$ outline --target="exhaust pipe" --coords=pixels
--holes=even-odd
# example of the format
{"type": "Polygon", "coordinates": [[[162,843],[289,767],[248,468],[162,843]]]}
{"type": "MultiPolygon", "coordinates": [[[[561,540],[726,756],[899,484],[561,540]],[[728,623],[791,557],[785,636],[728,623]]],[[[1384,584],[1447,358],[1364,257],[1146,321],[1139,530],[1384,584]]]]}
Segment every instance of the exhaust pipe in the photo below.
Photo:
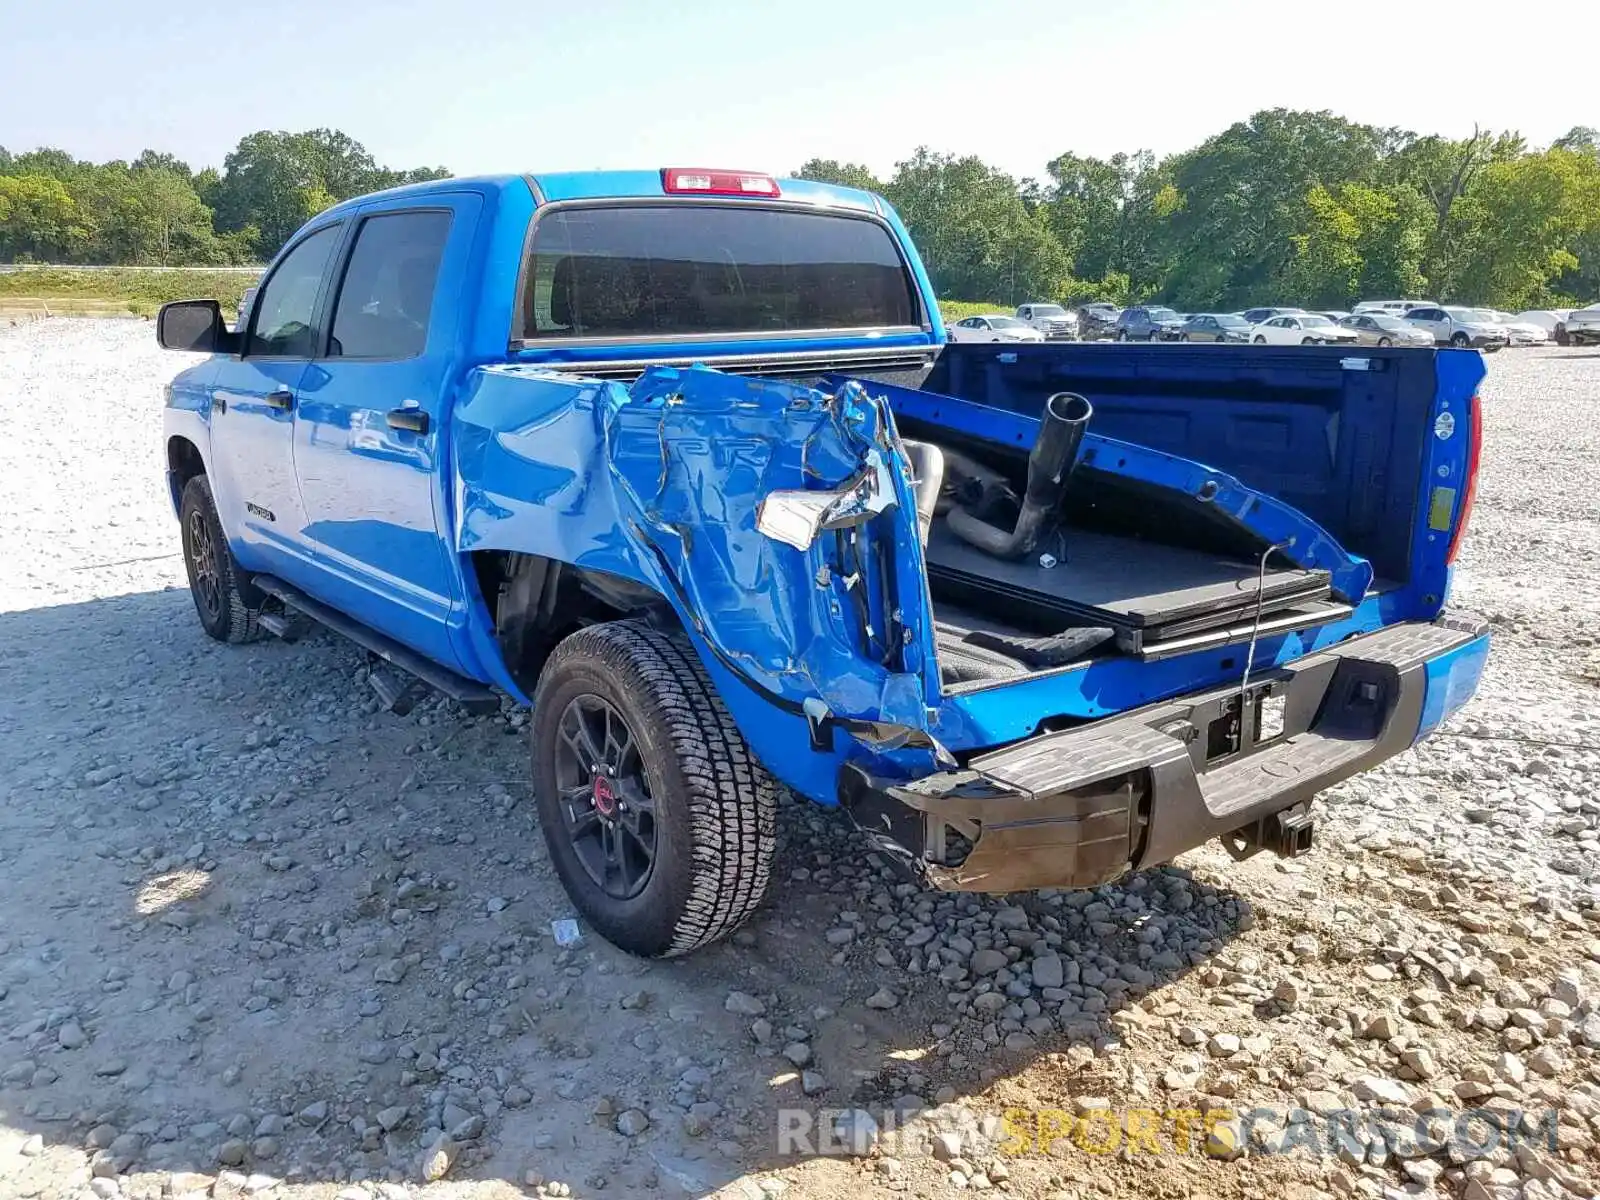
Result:
{"type": "Polygon", "coordinates": [[[1086,397],[1064,391],[1050,396],[1045,405],[1038,436],[1029,457],[1026,488],[1014,528],[1007,532],[960,508],[951,511],[946,520],[952,532],[973,546],[1000,559],[1022,558],[1034,550],[1049,527],[1065,493],[1068,479],[1075,466],[1086,427],[1094,411],[1086,397]]]}
{"type": "Polygon", "coordinates": [[[943,485],[945,473],[945,457],[940,447],[928,442],[904,441],[904,448],[914,476],[913,483],[920,542],[926,547],[943,485]]]}

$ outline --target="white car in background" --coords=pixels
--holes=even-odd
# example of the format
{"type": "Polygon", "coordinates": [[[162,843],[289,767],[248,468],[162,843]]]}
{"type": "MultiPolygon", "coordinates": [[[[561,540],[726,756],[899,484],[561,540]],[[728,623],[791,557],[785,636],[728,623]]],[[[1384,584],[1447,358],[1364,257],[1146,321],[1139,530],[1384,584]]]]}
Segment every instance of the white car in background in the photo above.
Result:
{"type": "Polygon", "coordinates": [[[1584,345],[1600,342],[1600,303],[1571,312],[1565,323],[1567,336],[1571,345],[1584,345]]]}
{"type": "Polygon", "coordinates": [[[1517,314],[1515,318],[1518,323],[1535,325],[1544,330],[1548,337],[1559,344],[1566,344],[1567,339],[1565,323],[1573,310],[1567,309],[1547,309],[1543,310],[1526,310],[1517,314]]]}
{"type": "Polygon", "coordinates": [[[1003,314],[982,314],[968,317],[947,326],[948,341],[956,342],[1043,342],[1044,334],[1014,317],[1003,314]]]}
{"type": "Polygon", "coordinates": [[[1551,334],[1538,324],[1520,321],[1515,315],[1499,310],[1487,310],[1497,322],[1506,328],[1510,336],[1510,344],[1514,346],[1543,346],[1549,343],[1551,334]]]}
{"type": "Polygon", "coordinates": [[[1255,344],[1281,345],[1354,344],[1359,339],[1354,331],[1344,328],[1320,314],[1308,313],[1293,313],[1273,317],[1253,327],[1250,340],[1255,344]]]}

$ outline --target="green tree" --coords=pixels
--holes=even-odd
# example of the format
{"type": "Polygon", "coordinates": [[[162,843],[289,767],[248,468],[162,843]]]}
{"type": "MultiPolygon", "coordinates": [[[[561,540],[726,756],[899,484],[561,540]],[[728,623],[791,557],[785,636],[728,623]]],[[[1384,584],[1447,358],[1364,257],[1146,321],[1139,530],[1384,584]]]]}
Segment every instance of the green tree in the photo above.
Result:
{"type": "Polygon", "coordinates": [[[869,168],[860,164],[839,162],[835,160],[814,158],[807,161],[795,173],[796,178],[856,188],[882,194],[885,185],[875,177],[869,168]]]}
{"type": "Polygon", "coordinates": [[[1276,291],[1297,254],[1297,237],[1305,216],[1305,198],[1313,187],[1371,179],[1391,136],[1387,131],[1350,122],[1329,112],[1301,112],[1280,109],[1257,113],[1172,162],[1172,182],[1182,197],[1182,206],[1172,215],[1168,259],[1172,265],[1162,293],[1181,307],[1242,307],[1276,291]]]}
{"type": "Polygon", "coordinates": [[[1317,307],[1346,307],[1363,295],[1416,295],[1426,286],[1419,266],[1427,243],[1428,205],[1414,189],[1404,186],[1391,191],[1352,181],[1331,189],[1315,184],[1306,196],[1307,221],[1304,232],[1294,235],[1295,259],[1286,272],[1284,299],[1317,307]]]}
{"type": "Polygon", "coordinates": [[[8,261],[26,260],[59,261],[70,256],[81,241],[84,233],[77,206],[62,181],[43,174],[0,175],[0,257],[8,261]]]}
{"type": "Polygon", "coordinates": [[[1071,285],[1068,259],[1042,211],[1029,211],[1014,179],[971,156],[959,158],[920,148],[912,158],[900,163],[884,192],[906,223],[941,295],[983,297],[1014,304],[1030,299],[1060,297],[1071,285]]]}
{"type": "Polygon", "coordinates": [[[1582,264],[1571,248],[1600,225],[1600,161],[1588,154],[1562,148],[1489,164],[1452,213],[1453,232],[1464,253],[1456,274],[1454,296],[1464,301],[1517,309],[1551,300],[1553,281],[1581,269],[1582,264]]]}
{"type": "Polygon", "coordinates": [[[271,257],[309,216],[333,203],[385,187],[449,176],[442,168],[420,168],[398,171],[378,167],[366,147],[338,130],[318,129],[304,132],[261,131],[245,136],[226,158],[220,179],[205,182],[206,199],[215,207],[219,231],[242,231],[251,226],[259,231],[259,252],[271,257]]]}

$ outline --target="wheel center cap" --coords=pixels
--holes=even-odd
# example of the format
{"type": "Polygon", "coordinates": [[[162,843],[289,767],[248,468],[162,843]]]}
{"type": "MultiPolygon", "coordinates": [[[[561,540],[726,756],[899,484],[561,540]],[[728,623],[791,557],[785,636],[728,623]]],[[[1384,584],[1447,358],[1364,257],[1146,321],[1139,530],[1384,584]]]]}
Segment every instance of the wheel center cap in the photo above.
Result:
{"type": "Polygon", "coordinates": [[[617,794],[611,781],[605,775],[595,775],[592,784],[592,802],[601,815],[610,818],[617,812],[617,794]]]}

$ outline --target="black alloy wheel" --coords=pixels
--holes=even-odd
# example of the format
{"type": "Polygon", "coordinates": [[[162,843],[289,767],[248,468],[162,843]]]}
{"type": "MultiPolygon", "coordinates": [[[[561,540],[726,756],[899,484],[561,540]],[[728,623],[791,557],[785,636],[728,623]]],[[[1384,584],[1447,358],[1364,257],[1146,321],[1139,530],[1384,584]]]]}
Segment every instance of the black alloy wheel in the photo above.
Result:
{"type": "Polygon", "coordinates": [[[556,761],[556,783],[565,830],[579,864],[604,894],[619,900],[630,900],[644,890],[654,867],[657,848],[656,804],[634,733],[620,712],[606,698],[584,693],[570,700],[559,719],[556,761]]]}

